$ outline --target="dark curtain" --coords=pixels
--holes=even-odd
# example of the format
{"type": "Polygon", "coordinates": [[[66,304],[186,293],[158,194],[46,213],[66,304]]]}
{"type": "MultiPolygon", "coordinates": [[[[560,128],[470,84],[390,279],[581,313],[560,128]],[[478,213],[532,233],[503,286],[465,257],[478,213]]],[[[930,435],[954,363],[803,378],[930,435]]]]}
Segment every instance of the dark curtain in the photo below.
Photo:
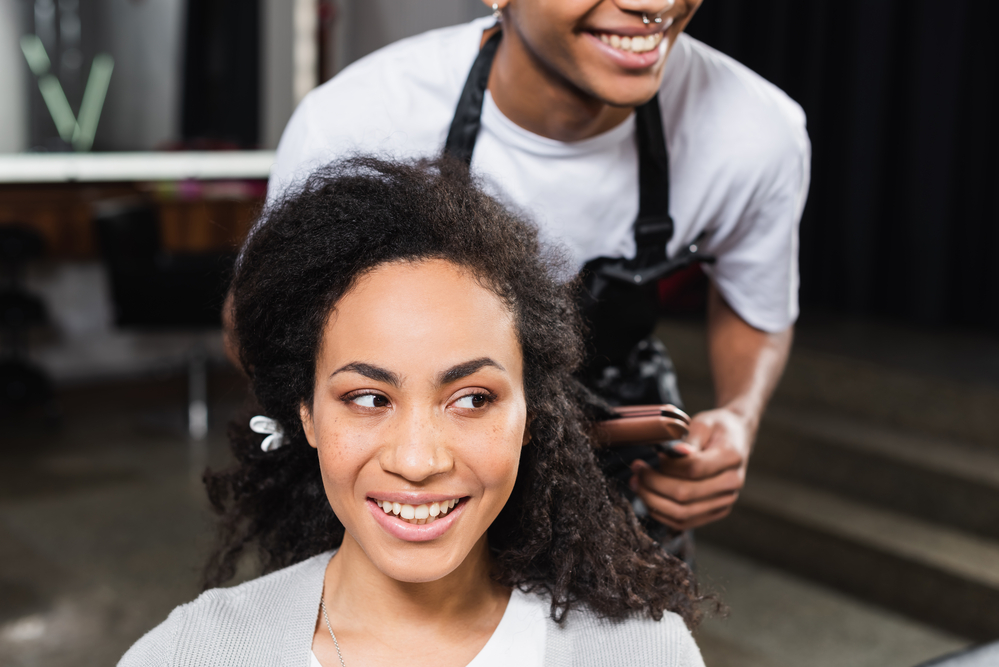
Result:
{"type": "Polygon", "coordinates": [[[926,324],[999,329],[999,170],[996,157],[999,150],[999,41],[994,34],[999,4],[991,0],[952,0],[948,2],[872,0],[845,2],[825,0],[706,0],[687,29],[691,35],[737,59],[783,89],[806,110],[813,149],[812,186],[801,229],[802,311],[822,310],[926,324]]]}
{"type": "Polygon", "coordinates": [[[258,145],[260,102],[259,86],[260,72],[260,41],[258,0],[188,0],[187,8],[182,118],[182,135],[188,148],[254,148],[258,145]]]}

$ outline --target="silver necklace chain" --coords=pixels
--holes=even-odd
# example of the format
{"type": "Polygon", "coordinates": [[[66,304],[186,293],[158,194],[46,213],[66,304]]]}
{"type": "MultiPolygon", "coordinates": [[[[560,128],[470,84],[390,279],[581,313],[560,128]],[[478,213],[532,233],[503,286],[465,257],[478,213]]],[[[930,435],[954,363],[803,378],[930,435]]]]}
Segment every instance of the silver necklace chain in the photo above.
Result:
{"type": "Polygon", "coordinates": [[[335,644],[337,654],[341,667],[346,667],[337,639],[330,624],[324,599],[321,597],[321,606],[326,626],[335,644]]]}

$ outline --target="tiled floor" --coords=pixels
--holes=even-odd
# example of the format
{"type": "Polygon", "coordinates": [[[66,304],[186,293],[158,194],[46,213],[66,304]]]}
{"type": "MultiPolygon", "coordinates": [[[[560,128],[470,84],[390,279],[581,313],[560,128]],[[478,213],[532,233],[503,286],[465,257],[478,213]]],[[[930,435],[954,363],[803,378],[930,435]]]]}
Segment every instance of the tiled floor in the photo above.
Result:
{"type": "MultiPolygon", "coordinates": [[[[68,412],[61,430],[26,425],[5,433],[0,444],[3,462],[0,472],[0,665],[62,667],[110,666],[139,635],[163,619],[172,607],[197,595],[199,570],[211,542],[210,518],[196,472],[206,463],[220,466],[226,459],[222,420],[233,405],[216,411],[216,422],[204,447],[192,448],[183,433],[183,403],[168,396],[157,410],[124,406],[95,396],[87,410],[68,412]]],[[[709,667],[875,666],[906,667],[964,645],[964,641],[722,551],[702,545],[699,557],[700,574],[731,608],[728,618],[709,620],[697,634],[709,667]]]]}
{"type": "Polygon", "coordinates": [[[175,400],[164,410],[95,410],[67,415],[63,428],[52,431],[37,426],[21,429],[3,439],[4,463],[0,471],[0,665],[112,665],[135,639],[162,619],[176,605],[193,598],[198,592],[199,572],[211,541],[210,517],[197,474],[207,462],[217,465],[225,461],[223,427],[217,423],[206,442],[192,448],[184,435],[183,402],[175,400]]]}

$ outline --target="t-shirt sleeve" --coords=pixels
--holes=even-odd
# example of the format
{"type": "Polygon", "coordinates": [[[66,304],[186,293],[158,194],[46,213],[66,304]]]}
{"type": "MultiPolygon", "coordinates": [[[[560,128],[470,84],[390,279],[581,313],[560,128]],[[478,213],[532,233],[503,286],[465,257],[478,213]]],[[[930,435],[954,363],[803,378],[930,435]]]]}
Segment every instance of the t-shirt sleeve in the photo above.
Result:
{"type": "Polygon", "coordinates": [[[180,629],[183,625],[185,613],[184,607],[177,607],[162,623],[151,630],[138,640],[124,655],[118,663],[118,667],[164,667],[173,664],[173,659],[176,652],[177,640],[180,629]]]}
{"type": "Polygon", "coordinates": [[[283,194],[300,188],[312,173],[334,161],[358,153],[383,153],[392,125],[386,114],[385,91],[377,85],[377,77],[365,77],[364,73],[374,65],[367,65],[365,69],[346,71],[326,84],[309,92],[296,108],[282,134],[268,183],[267,201],[272,203],[283,194]]]}
{"type": "Polygon", "coordinates": [[[412,158],[433,156],[440,150],[468,70],[478,51],[478,40],[485,22],[474,22],[427,32],[389,45],[351,64],[329,81],[309,92],[295,110],[281,137],[268,185],[268,202],[273,203],[279,196],[303,183],[312,172],[334,160],[357,154],[373,154],[388,158],[412,158]]]}
{"type": "Polygon", "coordinates": [[[798,315],[799,266],[799,224],[807,196],[810,178],[810,146],[801,109],[789,101],[790,109],[781,136],[757,153],[757,160],[742,160],[746,173],[731,180],[736,186],[750,190],[749,194],[741,193],[743,208],[713,231],[714,238],[705,248],[718,259],[714,265],[706,265],[705,269],[729,305],[751,326],[769,332],[780,332],[793,325],[798,315]]]}

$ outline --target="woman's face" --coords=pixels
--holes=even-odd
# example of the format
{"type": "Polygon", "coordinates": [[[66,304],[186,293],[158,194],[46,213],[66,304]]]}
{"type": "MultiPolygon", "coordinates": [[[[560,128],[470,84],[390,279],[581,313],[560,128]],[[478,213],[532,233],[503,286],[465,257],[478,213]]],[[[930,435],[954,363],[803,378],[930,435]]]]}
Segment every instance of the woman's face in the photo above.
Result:
{"type": "Polygon", "coordinates": [[[526,440],[527,415],[523,384],[522,355],[512,314],[502,301],[466,271],[444,260],[384,264],[365,276],[338,302],[325,328],[317,361],[315,394],[311,411],[303,405],[302,417],[307,439],[317,449],[328,501],[350,536],[382,573],[402,582],[436,581],[454,570],[480,541],[508,499],[516,479],[521,450],[526,440]]]}

